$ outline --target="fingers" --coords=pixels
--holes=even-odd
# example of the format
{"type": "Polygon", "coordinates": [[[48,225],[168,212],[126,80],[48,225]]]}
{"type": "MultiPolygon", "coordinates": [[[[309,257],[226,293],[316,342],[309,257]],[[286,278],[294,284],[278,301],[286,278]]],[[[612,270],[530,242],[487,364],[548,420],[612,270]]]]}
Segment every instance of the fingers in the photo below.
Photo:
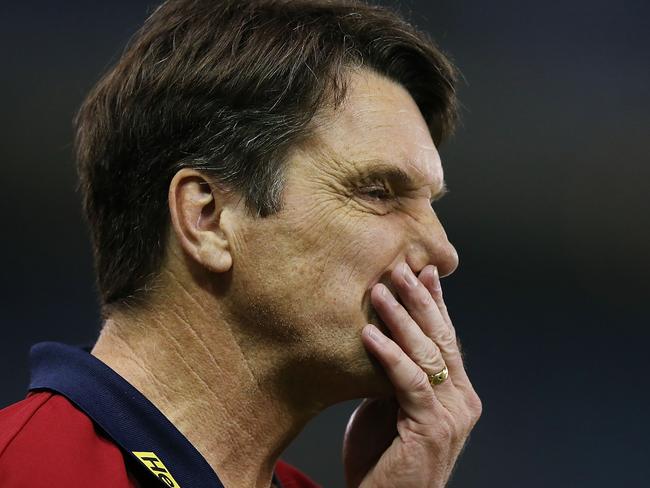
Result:
{"type": "Polygon", "coordinates": [[[409,445],[409,457],[413,452],[412,447],[424,438],[423,446],[433,446],[423,458],[440,451],[440,447],[460,446],[480,416],[482,409],[482,404],[467,377],[453,327],[446,311],[438,278],[432,267],[426,267],[420,274],[421,280],[413,274],[409,266],[404,263],[394,269],[391,275],[391,282],[396,291],[395,295],[383,284],[374,285],[371,294],[371,301],[378,314],[390,331],[392,338],[388,337],[373,325],[367,325],[362,332],[362,340],[367,349],[381,364],[394,388],[396,399],[400,407],[397,423],[398,438],[390,446],[399,445],[399,440],[409,445]],[[432,387],[426,374],[439,372],[446,363],[449,370],[449,378],[441,384],[432,387]],[[398,303],[397,295],[403,304],[398,303]]]}
{"type": "Polygon", "coordinates": [[[444,369],[445,363],[438,347],[431,338],[427,336],[404,308],[394,297],[385,285],[379,284],[371,291],[371,301],[389,329],[393,338],[406,354],[422,369],[429,374],[436,374],[444,369]]]}
{"type": "MultiPolygon", "coordinates": [[[[442,289],[440,282],[440,278],[436,267],[432,265],[428,265],[421,270],[418,276],[419,279],[430,293],[436,304],[444,321],[450,328],[454,336],[456,336],[455,329],[449,316],[447,308],[443,298],[442,289]]],[[[459,339],[456,337],[457,343],[459,339]]],[[[459,347],[460,350],[460,343],[458,343],[459,347]]]]}
{"type": "Polygon", "coordinates": [[[402,410],[408,417],[421,424],[430,424],[432,420],[432,406],[434,415],[436,411],[441,412],[444,408],[436,396],[423,369],[419,366],[392,340],[385,335],[374,325],[369,324],[363,329],[362,340],[367,349],[373,354],[381,364],[394,387],[396,398],[402,410]]]}
{"type": "Polygon", "coordinates": [[[432,265],[428,265],[420,271],[418,277],[425,287],[431,294],[445,322],[450,328],[452,334],[455,338],[458,349],[462,358],[464,359],[462,344],[460,339],[456,334],[455,328],[450,318],[446,304],[443,298],[443,293],[437,268],[432,265]]]}
{"type": "Polygon", "coordinates": [[[427,287],[416,277],[406,263],[402,263],[393,270],[391,277],[399,295],[412,318],[421,328],[426,336],[432,339],[438,347],[444,361],[449,369],[450,377],[454,383],[469,383],[463,364],[454,329],[448,317],[444,303],[437,275],[430,276],[434,270],[425,268],[426,272],[424,276],[428,283],[427,287]]]}

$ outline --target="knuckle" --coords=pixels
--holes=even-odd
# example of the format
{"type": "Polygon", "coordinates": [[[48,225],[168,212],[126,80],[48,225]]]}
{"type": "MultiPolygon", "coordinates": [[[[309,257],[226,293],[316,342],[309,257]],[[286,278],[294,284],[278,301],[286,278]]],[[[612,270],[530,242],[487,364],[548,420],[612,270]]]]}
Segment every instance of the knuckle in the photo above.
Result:
{"type": "Polygon", "coordinates": [[[419,291],[417,299],[416,298],[417,302],[423,309],[428,310],[433,307],[433,299],[430,293],[426,289],[420,288],[417,290],[419,291]]]}
{"type": "Polygon", "coordinates": [[[385,352],[386,362],[390,368],[394,368],[399,367],[403,362],[405,358],[405,355],[403,351],[393,343],[388,343],[386,346],[386,354],[385,352]]]}
{"type": "Polygon", "coordinates": [[[455,339],[449,332],[445,331],[435,338],[436,343],[442,353],[447,355],[452,356],[460,355],[459,349],[457,343],[455,339]]]}
{"type": "Polygon", "coordinates": [[[416,362],[422,366],[426,370],[429,368],[435,368],[441,361],[441,356],[440,351],[433,340],[427,338],[427,340],[422,341],[414,354],[418,358],[416,362]]]}
{"type": "Polygon", "coordinates": [[[412,373],[411,377],[407,383],[407,387],[412,391],[425,391],[429,392],[430,388],[430,385],[428,377],[424,371],[419,368],[415,368],[412,373]]]}
{"type": "Polygon", "coordinates": [[[481,417],[483,410],[483,406],[482,402],[480,398],[476,392],[472,391],[467,397],[467,403],[470,413],[472,420],[476,421],[481,417]]]}
{"type": "Polygon", "coordinates": [[[449,327],[445,325],[445,326],[441,328],[439,336],[440,343],[448,348],[457,347],[457,342],[454,331],[449,327]]]}
{"type": "Polygon", "coordinates": [[[448,322],[446,322],[448,333],[451,339],[456,343],[458,342],[458,337],[456,331],[456,330],[452,323],[448,322]]]}
{"type": "Polygon", "coordinates": [[[415,361],[425,370],[436,373],[444,367],[445,363],[440,352],[440,350],[433,341],[429,339],[421,348],[418,355],[418,360],[415,361]]]}

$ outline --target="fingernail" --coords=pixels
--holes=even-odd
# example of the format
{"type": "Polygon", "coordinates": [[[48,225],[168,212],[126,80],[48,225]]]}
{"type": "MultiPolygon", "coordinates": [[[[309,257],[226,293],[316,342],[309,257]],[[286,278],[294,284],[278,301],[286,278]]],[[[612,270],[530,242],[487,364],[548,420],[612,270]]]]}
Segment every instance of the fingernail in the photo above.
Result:
{"type": "Polygon", "coordinates": [[[385,336],[372,324],[368,324],[367,329],[367,333],[370,338],[374,341],[378,343],[384,343],[386,340],[385,336]]]}
{"type": "Polygon", "coordinates": [[[377,285],[379,290],[379,294],[382,300],[392,306],[396,305],[398,302],[388,288],[383,284],[378,284],[380,285],[377,285]]]}
{"type": "Polygon", "coordinates": [[[436,292],[441,290],[441,286],[439,274],[437,267],[434,266],[433,277],[433,288],[436,292]]]}
{"type": "Polygon", "coordinates": [[[402,266],[402,275],[408,286],[415,286],[417,283],[417,279],[413,273],[412,272],[409,266],[405,263],[403,263],[402,266]]]}

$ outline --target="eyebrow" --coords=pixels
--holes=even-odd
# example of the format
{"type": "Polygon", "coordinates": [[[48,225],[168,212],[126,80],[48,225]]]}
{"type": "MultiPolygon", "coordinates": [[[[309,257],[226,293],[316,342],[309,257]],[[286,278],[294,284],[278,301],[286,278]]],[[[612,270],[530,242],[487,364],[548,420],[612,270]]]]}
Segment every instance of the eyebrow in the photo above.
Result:
{"type": "MultiPolygon", "coordinates": [[[[359,174],[362,178],[367,180],[384,179],[399,187],[414,188],[421,186],[421,182],[415,176],[399,167],[381,161],[372,165],[367,165],[359,168],[359,174]]],[[[442,185],[432,190],[432,195],[430,200],[433,202],[438,200],[448,193],[448,189],[444,180],[442,185]]]]}

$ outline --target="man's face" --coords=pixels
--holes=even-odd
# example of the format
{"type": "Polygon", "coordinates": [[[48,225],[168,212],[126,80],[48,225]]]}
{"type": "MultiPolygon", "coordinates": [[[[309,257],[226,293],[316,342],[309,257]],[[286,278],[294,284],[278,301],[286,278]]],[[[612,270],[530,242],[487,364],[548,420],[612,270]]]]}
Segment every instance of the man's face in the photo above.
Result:
{"type": "Polygon", "coordinates": [[[323,118],[316,147],[295,150],[290,156],[282,211],[265,219],[250,218],[243,222],[233,248],[232,298],[230,313],[243,325],[255,328],[261,339],[269,344],[269,353],[286,360],[286,367],[305,375],[304,380],[341,392],[342,398],[387,392],[391,387],[364,349],[360,339],[361,329],[369,322],[381,326],[369,299],[372,286],[381,281],[393,290],[389,274],[398,263],[407,262],[417,274],[426,264],[436,264],[441,276],[451,273],[457,265],[457,256],[430,204],[444,192],[443,171],[438,153],[417,105],[402,86],[369,71],[364,70],[352,75],[346,104],[335,113],[323,118]]]}

